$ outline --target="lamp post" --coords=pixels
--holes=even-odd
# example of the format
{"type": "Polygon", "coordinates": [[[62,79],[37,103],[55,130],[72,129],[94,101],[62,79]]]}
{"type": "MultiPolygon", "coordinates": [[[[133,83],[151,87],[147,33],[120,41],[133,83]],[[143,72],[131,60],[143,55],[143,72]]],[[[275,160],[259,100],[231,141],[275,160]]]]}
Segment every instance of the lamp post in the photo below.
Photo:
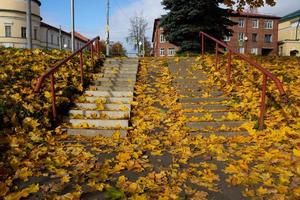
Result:
{"type": "Polygon", "coordinates": [[[28,49],[32,49],[32,19],[31,4],[31,0],[27,0],[27,10],[26,14],[27,24],[26,33],[27,43],[27,47],[28,49]]]}
{"type": "Polygon", "coordinates": [[[71,45],[72,51],[74,54],[75,50],[75,13],[74,4],[74,0],[71,0],[71,30],[72,28],[71,33],[71,45]]]}

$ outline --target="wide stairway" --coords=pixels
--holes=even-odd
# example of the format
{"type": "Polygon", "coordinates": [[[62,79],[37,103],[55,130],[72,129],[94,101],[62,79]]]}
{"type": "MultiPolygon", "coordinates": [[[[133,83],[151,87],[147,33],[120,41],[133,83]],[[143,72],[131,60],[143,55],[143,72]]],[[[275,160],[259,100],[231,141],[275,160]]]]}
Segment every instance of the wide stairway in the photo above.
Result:
{"type": "Polygon", "coordinates": [[[247,121],[240,120],[242,119],[237,112],[230,107],[230,98],[224,94],[222,90],[218,86],[205,83],[208,79],[208,75],[202,70],[195,70],[195,58],[181,58],[178,63],[173,60],[169,62],[169,67],[171,72],[174,77],[173,84],[177,91],[181,96],[180,101],[184,110],[184,113],[188,120],[187,127],[189,128],[192,135],[198,135],[209,136],[213,134],[226,137],[231,136],[245,135],[249,134],[240,127],[247,121]]]}
{"type": "Polygon", "coordinates": [[[120,134],[121,137],[125,137],[129,126],[129,121],[131,110],[131,103],[133,100],[133,93],[138,67],[138,59],[120,59],[107,59],[104,64],[101,70],[101,73],[94,75],[94,82],[79,100],[74,108],[69,113],[69,118],[67,119],[68,127],[67,132],[71,135],[94,136],[101,136],[110,137],[116,133],[120,134]]]}

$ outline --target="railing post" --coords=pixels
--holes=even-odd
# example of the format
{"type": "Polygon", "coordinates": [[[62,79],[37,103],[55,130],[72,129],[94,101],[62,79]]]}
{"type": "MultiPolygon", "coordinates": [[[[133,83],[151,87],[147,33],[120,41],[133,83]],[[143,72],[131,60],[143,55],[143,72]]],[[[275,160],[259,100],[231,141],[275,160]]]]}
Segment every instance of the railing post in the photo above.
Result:
{"type": "Polygon", "coordinates": [[[232,53],[230,49],[228,52],[228,58],[227,73],[227,79],[228,83],[231,83],[231,67],[232,53]]]}
{"type": "Polygon", "coordinates": [[[81,50],[80,53],[80,67],[81,79],[81,83],[83,89],[84,83],[84,77],[83,62],[83,54],[81,50]]]}
{"type": "Polygon", "coordinates": [[[264,128],[264,118],[266,110],[266,97],[267,85],[268,77],[265,73],[263,76],[262,91],[262,98],[260,114],[259,123],[259,130],[265,129],[264,128]]]}
{"type": "Polygon", "coordinates": [[[54,74],[53,72],[50,76],[51,82],[51,86],[52,102],[52,108],[53,118],[55,122],[57,118],[56,104],[56,100],[55,87],[55,81],[54,74]]]}
{"type": "Polygon", "coordinates": [[[218,49],[219,47],[217,41],[216,44],[216,48],[215,46],[216,50],[216,68],[218,65],[219,60],[218,53],[218,49]]]}
{"type": "Polygon", "coordinates": [[[201,33],[201,44],[202,48],[201,46],[202,50],[202,56],[204,56],[204,47],[205,49],[204,44],[204,35],[205,34],[201,33]]]}
{"type": "Polygon", "coordinates": [[[94,46],[92,41],[91,46],[91,60],[93,68],[94,68],[94,46]]]}

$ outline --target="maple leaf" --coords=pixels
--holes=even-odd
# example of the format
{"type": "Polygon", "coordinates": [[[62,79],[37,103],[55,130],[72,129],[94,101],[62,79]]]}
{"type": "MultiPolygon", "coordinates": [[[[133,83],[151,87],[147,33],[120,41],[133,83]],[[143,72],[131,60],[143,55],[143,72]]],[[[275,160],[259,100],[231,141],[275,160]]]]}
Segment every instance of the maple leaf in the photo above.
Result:
{"type": "Polygon", "coordinates": [[[13,193],[8,195],[3,199],[7,200],[19,200],[19,199],[28,197],[30,194],[35,193],[39,191],[39,186],[38,184],[34,184],[32,185],[31,185],[27,188],[24,189],[18,192],[13,193]]]}

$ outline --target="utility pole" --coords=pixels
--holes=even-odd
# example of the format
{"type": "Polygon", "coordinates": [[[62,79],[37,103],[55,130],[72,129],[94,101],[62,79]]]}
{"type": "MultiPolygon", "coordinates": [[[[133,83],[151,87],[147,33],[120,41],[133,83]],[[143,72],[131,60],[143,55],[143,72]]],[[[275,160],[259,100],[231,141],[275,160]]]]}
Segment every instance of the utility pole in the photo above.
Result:
{"type": "Polygon", "coordinates": [[[26,30],[27,46],[28,49],[32,49],[32,19],[31,4],[31,0],[27,0],[27,10],[26,14],[27,18],[27,26],[26,30]]]}
{"type": "Polygon", "coordinates": [[[59,47],[61,51],[62,49],[62,32],[61,27],[60,25],[59,32],[59,47]]]}
{"type": "Polygon", "coordinates": [[[110,54],[109,50],[110,40],[110,19],[109,21],[110,15],[110,0],[107,0],[107,23],[106,27],[107,39],[106,44],[107,42],[106,49],[106,56],[108,57],[110,54]]]}
{"type": "Polygon", "coordinates": [[[74,4],[74,0],[71,0],[71,29],[72,27],[71,36],[71,41],[72,51],[74,54],[75,50],[75,13],[74,4]]]}

